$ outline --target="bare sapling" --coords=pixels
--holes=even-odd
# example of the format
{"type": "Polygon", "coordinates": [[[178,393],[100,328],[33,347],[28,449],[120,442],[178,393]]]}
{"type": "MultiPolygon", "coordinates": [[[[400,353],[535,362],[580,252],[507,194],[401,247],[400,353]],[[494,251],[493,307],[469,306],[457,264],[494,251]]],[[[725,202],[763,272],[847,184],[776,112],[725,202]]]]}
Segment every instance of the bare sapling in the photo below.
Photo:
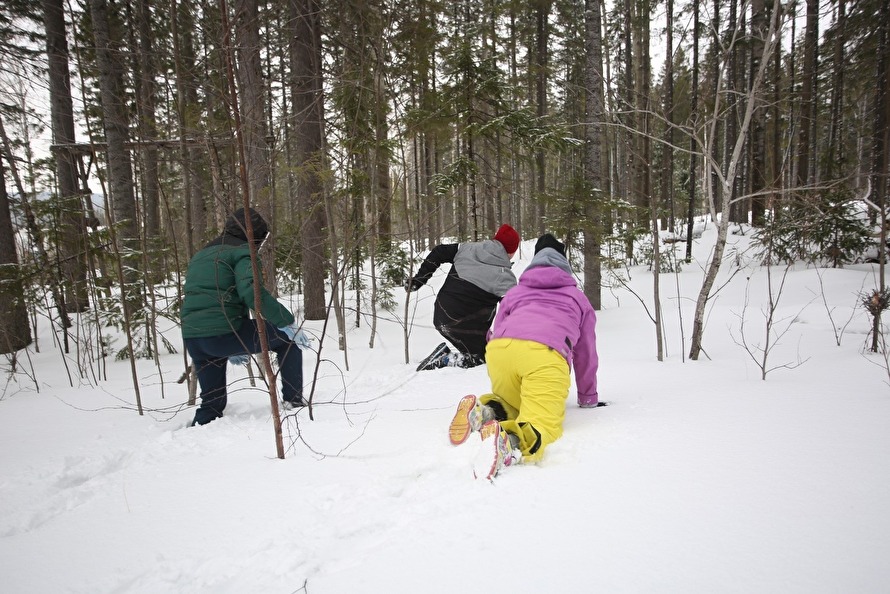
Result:
{"type": "MultiPolygon", "coordinates": [[[[886,308],[885,302],[887,293],[885,274],[887,248],[888,212],[883,199],[876,202],[871,199],[871,181],[869,180],[868,187],[861,199],[880,214],[880,227],[878,251],[879,270],[878,277],[878,287],[872,293],[863,296],[863,304],[872,316],[873,321],[871,334],[872,338],[871,352],[879,352],[879,345],[884,346],[878,339],[882,336],[881,327],[881,314],[886,308]]],[[[886,347],[884,351],[886,355],[886,347]]]]}
{"type": "Polygon", "coordinates": [[[779,285],[774,292],[771,267],[766,266],[768,300],[761,312],[764,319],[764,340],[760,343],[753,343],[749,340],[746,330],[747,315],[749,300],[749,291],[746,287],[744,304],[741,312],[736,314],[739,320],[739,333],[738,337],[730,330],[733,340],[745,349],[749,356],[761,371],[761,379],[765,381],[769,373],[778,369],[794,369],[805,363],[808,358],[801,360],[799,352],[797,362],[791,363],[771,364],[770,359],[772,352],[781,342],[799,318],[800,314],[809,304],[804,306],[792,316],[776,317],[785,284],[791,265],[786,265],[779,285]]]}
{"type": "MultiPolygon", "coordinates": [[[[261,307],[261,280],[259,259],[255,242],[252,219],[248,214],[245,218],[245,231],[250,253],[251,266],[253,275],[255,314],[258,321],[257,326],[261,347],[261,362],[267,376],[277,456],[280,460],[285,458],[277,393],[276,377],[273,370],[269,353],[269,343],[261,307]]],[[[248,178],[248,164],[245,152],[245,142],[240,113],[234,69],[234,51],[231,40],[231,33],[228,18],[228,10],[225,0],[221,0],[221,14],[223,18],[223,45],[225,52],[227,79],[238,150],[238,158],[240,166],[240,177],[243,206],[247,213],[250,209],[250,190],[248,178]]]]}
{"type": "Polygon", "coordinates": [[[844,324],[840,326],[834,321],[834,312],[836,308],[829,305],[825,292],[825,288],[821,271],[817,267],[816,272],[820,287],[820,296],[833,330],[837,346],[841,346],[843,336],[847,328],[852,321],[856,312],[856,308],[851,308],[850,316],[844,324]]]}

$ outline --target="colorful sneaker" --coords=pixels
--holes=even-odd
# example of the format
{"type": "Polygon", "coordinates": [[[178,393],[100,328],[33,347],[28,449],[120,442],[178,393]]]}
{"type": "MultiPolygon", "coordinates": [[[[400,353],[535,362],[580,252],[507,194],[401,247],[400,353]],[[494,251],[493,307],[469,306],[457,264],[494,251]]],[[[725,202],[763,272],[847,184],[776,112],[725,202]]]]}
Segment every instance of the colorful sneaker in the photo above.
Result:
{"type": "Polygon", "coordinates": [[[438,369],[447,365],[450,350],[446,343],[443,342],[436,347],[431,354],[422,361],[418,366],[416,370],[418,372],[426,370],[438,369]]]}
{"type": "Polygon", "coordinates": [[[503,467],[512,465],[518,462],[521,457],[520,452],[514,446],[510,435],[502,429],[497,421],[493,420],[485,422],[479,432],[482,439],[482,444],[474,462],[474,478],[484,478],[491,480],[498,474],[503,467]]]}
{"type": "Polygon", "coordinates": [[[489,410],[490,414],[486,415],[486,411],[489,407],[479,404],[475,395],[467,395],[462,398],[459,403],[457,409],[449,427],[449,439],[453,445],[459,445],[465,442],[468,438],[471,432],[480,430],[485,420],[494,419],[493,412],[489,410]]]}

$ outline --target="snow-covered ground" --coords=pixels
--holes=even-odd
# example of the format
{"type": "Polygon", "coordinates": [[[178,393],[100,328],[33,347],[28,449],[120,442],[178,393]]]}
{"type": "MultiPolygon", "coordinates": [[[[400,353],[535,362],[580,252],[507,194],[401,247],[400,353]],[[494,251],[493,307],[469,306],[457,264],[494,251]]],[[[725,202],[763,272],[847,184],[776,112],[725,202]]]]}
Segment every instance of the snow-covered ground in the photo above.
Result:
{"type": "MultiPolygon", "coordinates": [[[[703,357],[687,360],[694,303],[715,232],[711,225],[695,246],[698,262],[661,278],[667,358],[656,361],[655,328],[640,301],[625,287],[605,291],[598,326],[600,395],[611,407],[578,409],[571,393],[563,438],[551,446],[542,464],[507,468],[493,483],[473,479],[471,466],[479,438],[453,448],[445,433],[459,397],[488,390],[486,368],[415,373],[416,364],[441,340],[431,325],[433,293],[442,284],[444,269],[411,301],[410,363],[405,363],[402,327],[404,292],[395,312],[382,312],[372,350],[367,319],[357,329],[350,315],[348,363],[337,349],[333,322],[324,341],[313,410],[288,415],[284,424],[286,459],[277,460],[268,394],[249,385],[244,368],[230,368],[230,402],[224,418],[205,427],[185,428],[193,415],[178,379],[184,363],[181,354],[162,356],[162,373],[149,361],[137,365],[145,416],[137,415],[129,363],[107,361],[108,381],[67,380],[74,370],[42,334],[42,352],[29,354],[37,379],[7,373],[0,403],[0,590],[12,593],[438,593],[474,592],[890,593],[890,386],[885,358],[865,350],[870,324],[859,294],[876,286],[876,267],[860,264],[837,270],[798,266],[788,272],[779,300],[767,381],[742,345],[741,325],[750,349],[765,344],[766,270],[756,265],[746,237],[730,236],[741,270],[729,259],[716,286],[730,279],[708,308],[703,357]]],[[[629,285],[652,311],[652,275],[642,267],[630,269],[629,285]]],[[[514,267],[519,274],[533,254],[533,241],[525,242],[514,267]]],[[[304,358],[307,389],[315,368],[314,352],[304,358]]],[[[170,325],[165,336],[180,348],[179,331],[170,325]]],[[[318,338],[323,323],[309,322],[306,327],[318,338]]],[[[777,287],[785,267],[775,267],[771,279],[777,287]]]]}

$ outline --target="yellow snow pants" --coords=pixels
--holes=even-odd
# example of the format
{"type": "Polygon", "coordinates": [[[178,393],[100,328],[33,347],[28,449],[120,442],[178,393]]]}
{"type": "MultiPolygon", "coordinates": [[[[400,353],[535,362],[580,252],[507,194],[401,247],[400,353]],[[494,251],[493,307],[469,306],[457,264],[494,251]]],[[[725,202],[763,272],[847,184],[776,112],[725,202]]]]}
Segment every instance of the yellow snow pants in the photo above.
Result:
{"type": "Polygon", "coordinates": [[[483,405],[495,401],[501,404],[507,415],[507,420],[500,423],[504,430],[519,437],[524,462],[536,462],[542,458],[545,447],[562,436],[566,404],[571,381],[569,365],[562,355],[544,344],[522,339],[499,338],[488,342],[486,349],[486,361],[493,393],[482,395],[479,400],[483,405]]]}

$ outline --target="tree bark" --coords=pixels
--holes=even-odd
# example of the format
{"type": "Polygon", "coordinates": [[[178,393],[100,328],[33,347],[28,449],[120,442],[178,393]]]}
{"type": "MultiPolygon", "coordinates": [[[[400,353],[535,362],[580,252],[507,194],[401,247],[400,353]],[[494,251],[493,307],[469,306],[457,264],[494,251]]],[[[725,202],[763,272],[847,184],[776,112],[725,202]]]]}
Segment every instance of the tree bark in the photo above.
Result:
{"type": "Polygon", "coordinates": [[[123,54],[123,47],[117,29],[113,28],[107,0],[90,0],[90,7],[93,24],[105,136],[107,144],[108,183],[113,217],[119,252],[126,261],[123,281],[126,286],[121,288],[131,312],[135,312],[140,305],[141,301],[136,285],[136,271],[141,267],[138,256],[139,246],[139,236],[134,189],[134,179],[130,154],[126,146],[130,138],[128,113],[123,81],[124,67],[119,59],[123,54]]]}
{"type": "MultiPolygon", "coordinates": [[[[890,131],[890,76],[888,72],[890,55],[890,0],[881,0],[879,19],[881,26],[879,32],[876,89],[874,103],[874,120],[872,146],[872,184],[875,201],[879,208],[881,216],[881,228],[879,258],[879,290],[882,294],[886,289],[885,273],[887,260],[886,247],[888,218],[887,213],[887,195],[890,182],[890,131]]],[[[881,328],[881,315],[874,315],[873,320],[871,351],[878,352],[880,344],[881,328]]]]}
{"type": "Polygon", "coordinates": [[[294,197],[304,215],[301,226],[305,318],[316,320],[326,319],[325,288],[326,261],[325,240],[328,225],[323,179],[326,161],[324,152],[323,127],[324,114],[322,84],[322,59],[320,6],[318,0],[290,0],[291,20],[291,102],[294,114],[295,163],[299,174],[297,188],[298,196],[294,197]]]}
{"type": "Polygon", "coordinates": [[[690,136],[690,158],[688,180],[688,194],[686,252],[686,262],[692,262],[692,252],[695,208],[698,183],[697,178],[697,159],[700,148],[697,140],[698,100],[699,86],[698,82],[699,74],[699,37],[700,15],[698,2],[693,2],[693,60],[692,69],[690,118],[694,132],[690,136]]]}
{"type": "MultiPolygon", "coordinates": [[[[15,235],[12,223],[11,205],[7,193],[5,181],[0,186],[0,354],[11,354],[31,344],[32,340],[24,291],[15,243],[15,235]]],[[[4,180],[3,152],[0,152],[0,180],[4,180]]]]}
{"type": "MultiPolygon", "coordinates": [[[[765,122],[767,111],[766,102],[757,97],[758,107],[753,116],[750,142],[751,148],[751,224],[760,227],[765,224],[766,204],[766,153],[765,122]]],[[[767,24],[765,0],[752,0],[751,33],[750,31],[751,47],[749,89],[756,74],[760,69],[767,24]]]]}
{"type": "MultiPolygon", "coordinates": [[[[666,13],[665,54],[664,97],[664,117],[666,121],[665,142],[663,147],[661,193],[661,199],[662,207],[668,210],[667,227],[673,232],[675,228],[673,191],[674,159],[673,147],[674,141],[674,115],[673,96],[674,92],[673,53],[673,13],[674,7],[673,0],[667,0],[666,13]]],[[[662,220],[662,228],[666,227],[666,222],[662,220]]]]}
{"type": "MultiPolygon", "coordinates": [[[[548,59],[549,28],[548,21],[551,8],[551,0],[537,0],[535,4],[536,32],[536,46],[534,67],[537,117],[541,120],[547,115],[548,108],[547,103],[548,59]]],[[[536,224],[538,233],[546,232],[545,223],[545,207],[544,200],[547,189],[546,164],[544,149],[540,149],[535,153],[536,191],[537,197],[535,211],[536,215],[534,223],[536,224]]]]}
{"type": "Polygon", "coordinates": [[[602,49],[602,0],[585,0],[585,49],[586,53],[585,70],[586,103],[585,150],[584,174],[585,181],[590,192],[586,207],[586,222],[584,228],[584,292],[594,309],[601,310],[602,273],[601,250],[603,228],[602,215],[607,197],[604,185],[604,170],[602,149],[604,141],[603,129],[605,125],[605,106],[602,49]]]}
{"type": "MultiPolygon", "coordinates": [[[[385,69],[386,58],[379,54],[375,62],[374,82],[375,100],[374,113],[375,137],[373,171],[374,176],[373,191],[376,196],[376,232],[379,247],[384,251],[389,251],[392,240],[392,186],[390,172],[390,166],[392,155],[389,147],[388,96],[386,84],[385,69]]],[[[384,44],[383,35],[379,39],[380,46],[384,44]]]]}
{"type": "Polygon", "coordinates": [[[843,109],[845,98],[844,86],[845,82],[845,45],[848,41],[846,34],[846,0],[838,0],[836,17],[832,80],[831,91],[831,113],[829,125],[828,154],[826,165],[826,174],[828,179],[834,179],[836,171],[840,162],[844,157],[843,151],[842,134],[843,109]]]}
{"type": "Polygon", "coordinates": [[[798,187],[805,187],[813,182],[812,172],[815,164],[812,158],[812,147],[815,140],[815,124],[816,102],[818,34],[819,0],[806,0],[806,27],[804,35],[804,62],[801,81],[800,116],[799,121],[797,183],[798,187]]]}
{"type": "Polygon", "coordinates": [[[139,46],[138,59],[139,67],[138,86],[139,132],[141,139],[149,141],[141,151],[142,167],[142,194],[144,234],[151,244],[157,243],[160,231],[159,179],[158,150],[151,141],[158,140],[158,135],[155,110],[156,106],[156,90],[155,80],[157,69],[154,58],[153,35],[151,24],[151,0],[138,0],[137,13],[137,25],[139,36],[139,46]]]}
{"type": "MultiPolygon", "coordinates": [[[[65,298],[69,311],[82,311],[88,308],[89,302],[86,280],[86,261],[88,246],[86,231],[86,224],[77,174],[77,157],[71,152],[63,148],[55,152],[56,175],[61,213],[60,244],[62,255],[61,274],[65,287],[65,298]]],[[[44,21],[48,62],[48,76],[53,144],[65,146],[75,143],[75,130],[69,68],[69,53],[64,15],[63,0],[43,0],[44,21]]]]}
{"type": "MultiPolygon", "coordinates": [[[[738,111],[738,94],[743,87],[739,86],[738,81],[740,66],[740,55],[738,39],[741,20],[738,17],[738,5],[741,0],[730,0],[729,17],[727,24],[727,35],[729,46],[727,58],[728,68],[726,79],[726,93],[725,100],[727,104],[725,134],[722,163],[729,163],[733,145],[732,140],[738,137],[739,122],[738,111]]],[[[747,223],[747,210],[738,202],[734,200],[738,193],[738,181],[734,178],[727,188],[730,194],[727,203],[729,210],[721,210],[724,217],[729,217],[730,221],[737,223],[747,223]]]]}
{"type": "Polygon", "coordinates": [[[270,187],[270,152],[267,140],[265,89],[260,50],[261,46],[259,16],[257,0],[236,0],[234,4],[234,27],[236,47],[236,74],[245,153],[250,203],[268,221],[270,232],[267,241],[268,246],[261,254],[263,273],[263,282],[269,292],[277,296],[277,279],[273,256],[275,247],[277,223],[270,187]]]}

